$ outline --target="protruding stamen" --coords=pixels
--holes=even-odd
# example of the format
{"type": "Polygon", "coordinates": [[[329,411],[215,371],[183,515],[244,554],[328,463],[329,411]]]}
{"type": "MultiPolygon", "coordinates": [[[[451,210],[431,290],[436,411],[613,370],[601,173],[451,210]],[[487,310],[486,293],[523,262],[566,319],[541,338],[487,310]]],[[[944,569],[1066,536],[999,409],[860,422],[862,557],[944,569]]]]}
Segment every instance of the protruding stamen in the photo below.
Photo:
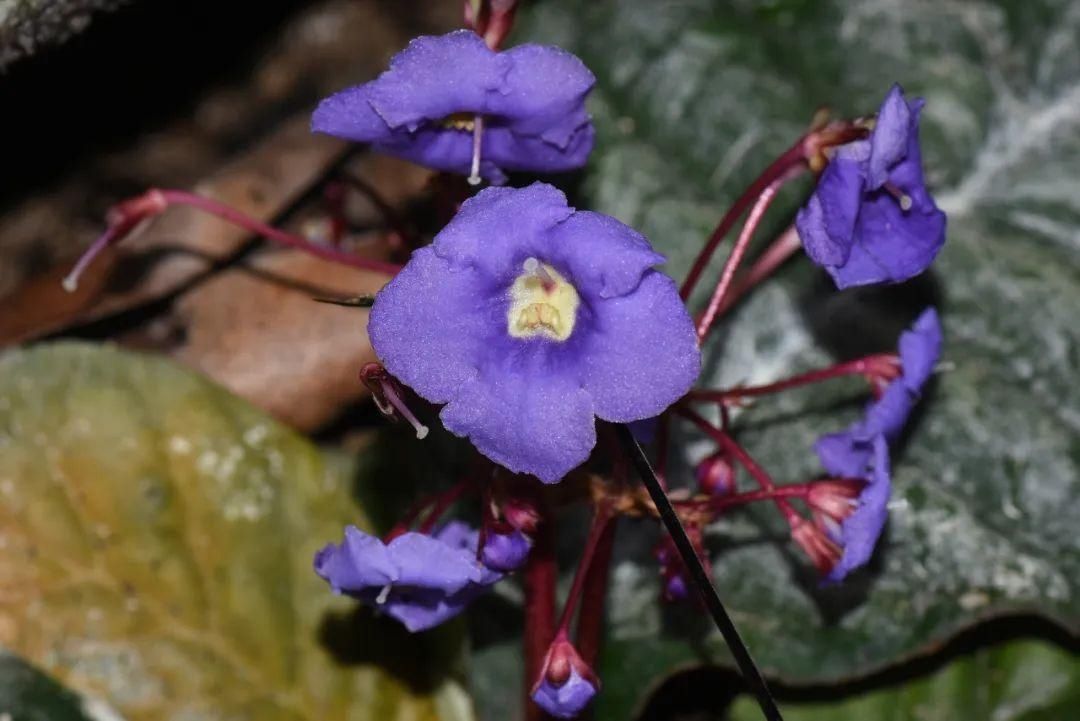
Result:
{"type": "Polygon", "coordinates": [[[164,192],[153,188],[143,194],[121,202],[109,210],[107,217],[108,228],[94,242],[78,260],[72,270],[62,281],[63,288],[70,293],[77,290],[79,279],[88,266],[107,248],[121,241],[134,231],[143,221],[164,211],[170,204],[164,192]]]}
{"type": "Polygon", "coordinates": [[[388,584],[383,586],[380,591],[375,600],[376,605],[381,605],[385,604],[388,599],[389,594],[392,589],[392,584],[388,584]]]}
{"type": "Polygon", "coordinates": [[[483,116],[478,113],[475,117],[473,128],[473,145],[471,171],[467,180],[470,185],[475,186],[480,184],[481,178],[479,174],[481,153],[483,126],[483,116]]]}
{"type": "Polygon", "coordinates": [[[913,201],[911,197],[898,187],[891,183],[887,182],[883,187],[886,191],[895,198],[898,202],[902,211],[907,212],[913,207],[913,201]]]}
{"type": "Polygon", "coordinates": [[[77,261],[75,265],[62,281],[62,286],[66,292],[73,293],[77,290],[80,277],[90,265],[102,252],[120,239],[117,226],[110,226],[96,239],[77,261]]]}
{"type": "Polygon", "coordinates": [[[381,384],[383,393],[386,400],[392,405],[396,412],[410,424],[415,430],[417,439],[423,440],[429,433],[429,428],[420,422],[404,403],[394,389],[390,382],[384,381],[381,384]]]}

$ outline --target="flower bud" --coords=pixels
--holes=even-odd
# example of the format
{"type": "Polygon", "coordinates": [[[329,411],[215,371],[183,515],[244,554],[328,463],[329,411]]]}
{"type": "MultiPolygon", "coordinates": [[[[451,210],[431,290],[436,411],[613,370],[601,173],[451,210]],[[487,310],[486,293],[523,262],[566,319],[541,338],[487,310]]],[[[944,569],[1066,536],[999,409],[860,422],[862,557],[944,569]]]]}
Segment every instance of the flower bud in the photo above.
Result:
{"type": "Polygon", "coordinates": [[[568,719],[576,717],[594,697],[598,690],[600,684],[593,671],[584,661],[570,642],[566,639],[565,634],[559,634],[548,649],[539,677],[531,690],[532,700],[549,714],[557,718],[568,719]]]}
{"type": "Polygon", "coordinates": [[[540,515],[536,508],[531,502],[517,498],[512,498],[505,501],[501,506],[501,515],[509,526],[531,536],[536,532],[540,519],[540,515]]]}
{"type": "Polygon", "coordinates": [[[513,571],[521,567],[525,562],[532,545],[531,539],[520,531],[511,529],[506,532],[502,532],[489,528],[481,552],[481,562],[486,566],[494,570],[506,573],[513,571]]]}
{"type": "Polygon", "coordinates": [[[695,475],[700,491],[708,496],[718,496],[732,494],[735,489],[735,470],[731,462],[723,451],[718,451],[700,462],[695,469],[695,475]]]}

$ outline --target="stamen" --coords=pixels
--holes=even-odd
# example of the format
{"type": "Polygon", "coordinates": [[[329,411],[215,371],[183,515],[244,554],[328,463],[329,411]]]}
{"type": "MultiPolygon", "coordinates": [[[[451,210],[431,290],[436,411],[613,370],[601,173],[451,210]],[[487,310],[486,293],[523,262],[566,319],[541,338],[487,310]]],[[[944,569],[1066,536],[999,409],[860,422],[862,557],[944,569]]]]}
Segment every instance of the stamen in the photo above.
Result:
{"type": "Polygon", "coordinates": [[[529,257],[523,263],[523,269],[526,273],[534,276],[540,279],[545,289],[549,291],[557,284],[555,279],[539,260],[534,257],[529,257]]]}
{"type": "Polygon", "coordinates": [[[883,188],[898,201],[901,209],[905,212],[909,211],[913,206],[913,201],[911,197],[892,183],[888,182],[884,184],[883,188]]]}
{"type": "Polygon", "coordinates": [[[389,382],[383,381],[381,384],[383,393],[385,397],[401,417],[405,419],[415,430],[417,439],[423,440],[429,434],[429,428],[421,423],[403,402],[389,382]]]}
{"type": "Polygon", "coordinates": [[[120,239],[116,226],[110,226],[97,238],[78,260],[73,268],[62,280],[62,288],[69,293],[74,293],[78,288],[78,283],[81,276],[90,265],[102,252],[120,239]]]}
{"type": "Polygon", "coordinates": [[[471,170],[470,174],[467,180],[470,185],[475,186],[480,184],[481,178],[479,174],[483,127],[483,116],[478,113],[475,117],[473,131],[473,146],[471,170]]]}
{"type": "Polygon", "coordinates": [[[380,591],[375,600],[377,605],[381,605],[385,604],[388,599],[389,594],[392,588],[391,584],[386,584],[388,585],[383,586],[380,591]]]}

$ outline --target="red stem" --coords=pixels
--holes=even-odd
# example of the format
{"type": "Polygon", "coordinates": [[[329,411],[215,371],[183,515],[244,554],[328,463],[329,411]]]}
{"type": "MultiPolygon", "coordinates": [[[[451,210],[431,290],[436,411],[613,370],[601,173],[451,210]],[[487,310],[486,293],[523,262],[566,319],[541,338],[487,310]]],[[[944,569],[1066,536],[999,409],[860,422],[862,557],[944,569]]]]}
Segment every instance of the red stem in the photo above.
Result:
{"type": "Polygon", "coordinates": [[[425,520],[421,522],[417,530],[421,533],[430,533],[434,526],[450,507],[473,487],[471,481],[462,481],[435,496],[432,503],[432,507],[425,520]]]}
{"type": "Polygon", "coordinates": [[[778,179],[785,176],[794,168],[807,168],[804,144],[809,136],[803,136],[763,171],[737,199],[721,219],[691,267],[680,289],[680,296],[685,301],[689,298],[720,242],[746,209],[753,205],[761,194],[778,179]]]}
{"type": "Polygon", "coordinates": [[[401,269],[400,265],[381,261],[363,258],[353,253],[317,244],[297,235],[291,234],[268,225],[218,201],[185,191],[167,189],[158,191],[169,205],[185,205],[199,209],[266,238],[281,244],[339,264],[386,274],[394,275],[401,269]]]}
{"type": "Polygon", "coordinates": [[[730,495],[713,497],[692,499],[684,501],[673,501],[674,505],[682,507],[707,507],[718,511],[760,501],[783,499],[793,497],[800,498],[806,496],[809,491],[809,484],[800,483],[764,488],[730,495]]]}
{"type": "MultiPolygon", "coordinates": [[[[773,491],[778,487],[769,475],[726,431],[717,428],[695,412],[681,405],[676,411],[700,428],[741,464],[754,479],[763,490],[773,491]]],[[[801,522],[801,518],[788,501],[782,498],[776,498],[775,502],[778,508],[790,524],[801,522]]]]}
{"type": "Polygon", "coordinates": [[[609,577],[609,568],[613,551],[617,518],[612,518],[611,522],[606,524],[599,540],[584,582],[577,627],[576,648],[589,668],[595,668],[603,638],[604,622],[604,609],[609,577]]]}
{"type": "Polygon", "coordinates": [[[873,373],[878,365],[886,363],[893,365],[897,362],[895,354],[876,354],[857,359],[840,363],[826,368],[814,370],[772,383],[755,386],[739,387],[726,390],[698,389],[689,391],[685,397],[689,401],[701,401],[731,404],[743,398],[766,395],[835,378],[852,375],[867,375],[873,373]]]}
{"type": "Polygon", "coordinates": [[[776,178],[763,189],[756,199],[748,214],[746,221],[725,264],[719,281],[704,312],[698,322],[697,333],[700,342],[704,339],[716,318],[730,288],[736,271],[744,258],[754,233],[780,188],[801,171],[804,167],[794,166],[776,178]]]}
{"type": "Polygon", "coordinates": [[[526,565],[523,580],[525,600],[524,652],[525,658],[525,677],[524,684],[526,717],[527,721],[545,721],[550,718],[530,697],[532,686],[540,676],[547,651],[555,635],[555,598],[557,571],[553,547],[553,533],[550,523],[551,516],[546,507],[538,506],[542,515],[526,565]]]}
{"type": "Polygon", "coordinates": [[[595,558],[598,547],[613,517],[611,510],[606,504],[597,504],[593,519],[571,587],[564,604],[563,610],[557,628],[557,633],[566,633],[568,629],[584,587],[587,574],[595,558]]]}
{"type": "Polygon", "coordinates": [[[801,248],[801,242],[794,224],[776,238],[756,260],[745,274],[738,278],[727,295],[721,303],[717,315],[721,316],[733,307],[743,296],[770,276],[801,248]]]}

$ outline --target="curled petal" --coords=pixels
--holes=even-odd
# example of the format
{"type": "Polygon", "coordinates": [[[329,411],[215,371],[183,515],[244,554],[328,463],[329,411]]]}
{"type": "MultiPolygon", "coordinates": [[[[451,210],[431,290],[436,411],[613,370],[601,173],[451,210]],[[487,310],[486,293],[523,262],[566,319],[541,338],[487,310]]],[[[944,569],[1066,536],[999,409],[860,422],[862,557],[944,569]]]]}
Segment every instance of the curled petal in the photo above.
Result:
{"type": "Polygon", "coordinates": [[[900,338],[899,347],[902,370],[902,381],[909,391],[918,394],[931,375],[941,353],[942,341],[942,331],[939,318],[935,309],[931,307],[923,311],[910,330],[903,333],[900,338]]]}
{"type": "Polygon", "coordinates": [[[462,112],[487,113],[489,104],[497,98],[509,65],[505,59],[489,49],[478,35],[468,30],[460,30],[441,36],[424,36],[413,39],[406,48],[392,58],[390,67],[371,87],[370,104],[391,128],[404,127],[412,131],[424,121],[434,120],[462,112]]]}
{"type": "Polygon", "coordinates": [[[444,594],[452,594],[481,579],[482,574],[473,552],[448,545],[441,540],[423,534],[410,532],[397,537],[388,544],[388,551],[398,569],[396,584],[440,591],[444,594]]]}
{"type": "Polygon", "coordinates": [[[867,185],[869,189],[879,189],[888,179],[890,168],[902,160],[908,151],[913,115],[899,85],[894,85],[883,102],[878,113],[875,127],[870,139],[870,151],[867,168],[867,185]]]}
{"type": "Polygon", "coordinates": [[[341,545],[329,544],[316,554],[314,565],[316,573],[329,583],[336,593],[359,591],[368,588],[380,588],[398,580],[397,568],[386,547],[380,539],[360,531],[354,525],[345,528],[345,539],[341,545]]]}
{"type": "Polygon", "coordinates": [[[877,436],[872,442],[870,471],[867,477],[868,483],[858,498],[856,510],[841,524],[839,538],[843,551],[841,558],[829,574],[828,579],[838,581],[852,571],[868,562],[880,537],[888,515],[887,506],[891,493],[890,466],[887,443],[883,437],[877,436]]]}
{"type": "Polygon", "coordinates": [[[860,197],[863,181],[858,162],[836,157],[826,168],[822,175],[817,190],[796,217],[797,228],[807,253],[813,261],[830,271],[847,263],[851,252],[851,242],[859,212],[860,197]]]}
{"type": "Polygon", "coordinates": [[[511,49],[503,55],[509,60],[509,68],[498,106],[492,111],[507,119],[517,134],[534,136],[560,149],[565,149],[579,129],[590,122],[584,107],[584,99],[595,84],[595,77],[576,56],[559,48],[526,43],[511,49]]]}
{"type": "Polygon", "coordinates": [[[359,142],[372,142],[387,139],[391,130],[384,120],[374,111],[369,102],[370,85],[362,85],[343,90],[322,100],[313,114],[311,124],[312,131],[336,136],[359,142]]]}

